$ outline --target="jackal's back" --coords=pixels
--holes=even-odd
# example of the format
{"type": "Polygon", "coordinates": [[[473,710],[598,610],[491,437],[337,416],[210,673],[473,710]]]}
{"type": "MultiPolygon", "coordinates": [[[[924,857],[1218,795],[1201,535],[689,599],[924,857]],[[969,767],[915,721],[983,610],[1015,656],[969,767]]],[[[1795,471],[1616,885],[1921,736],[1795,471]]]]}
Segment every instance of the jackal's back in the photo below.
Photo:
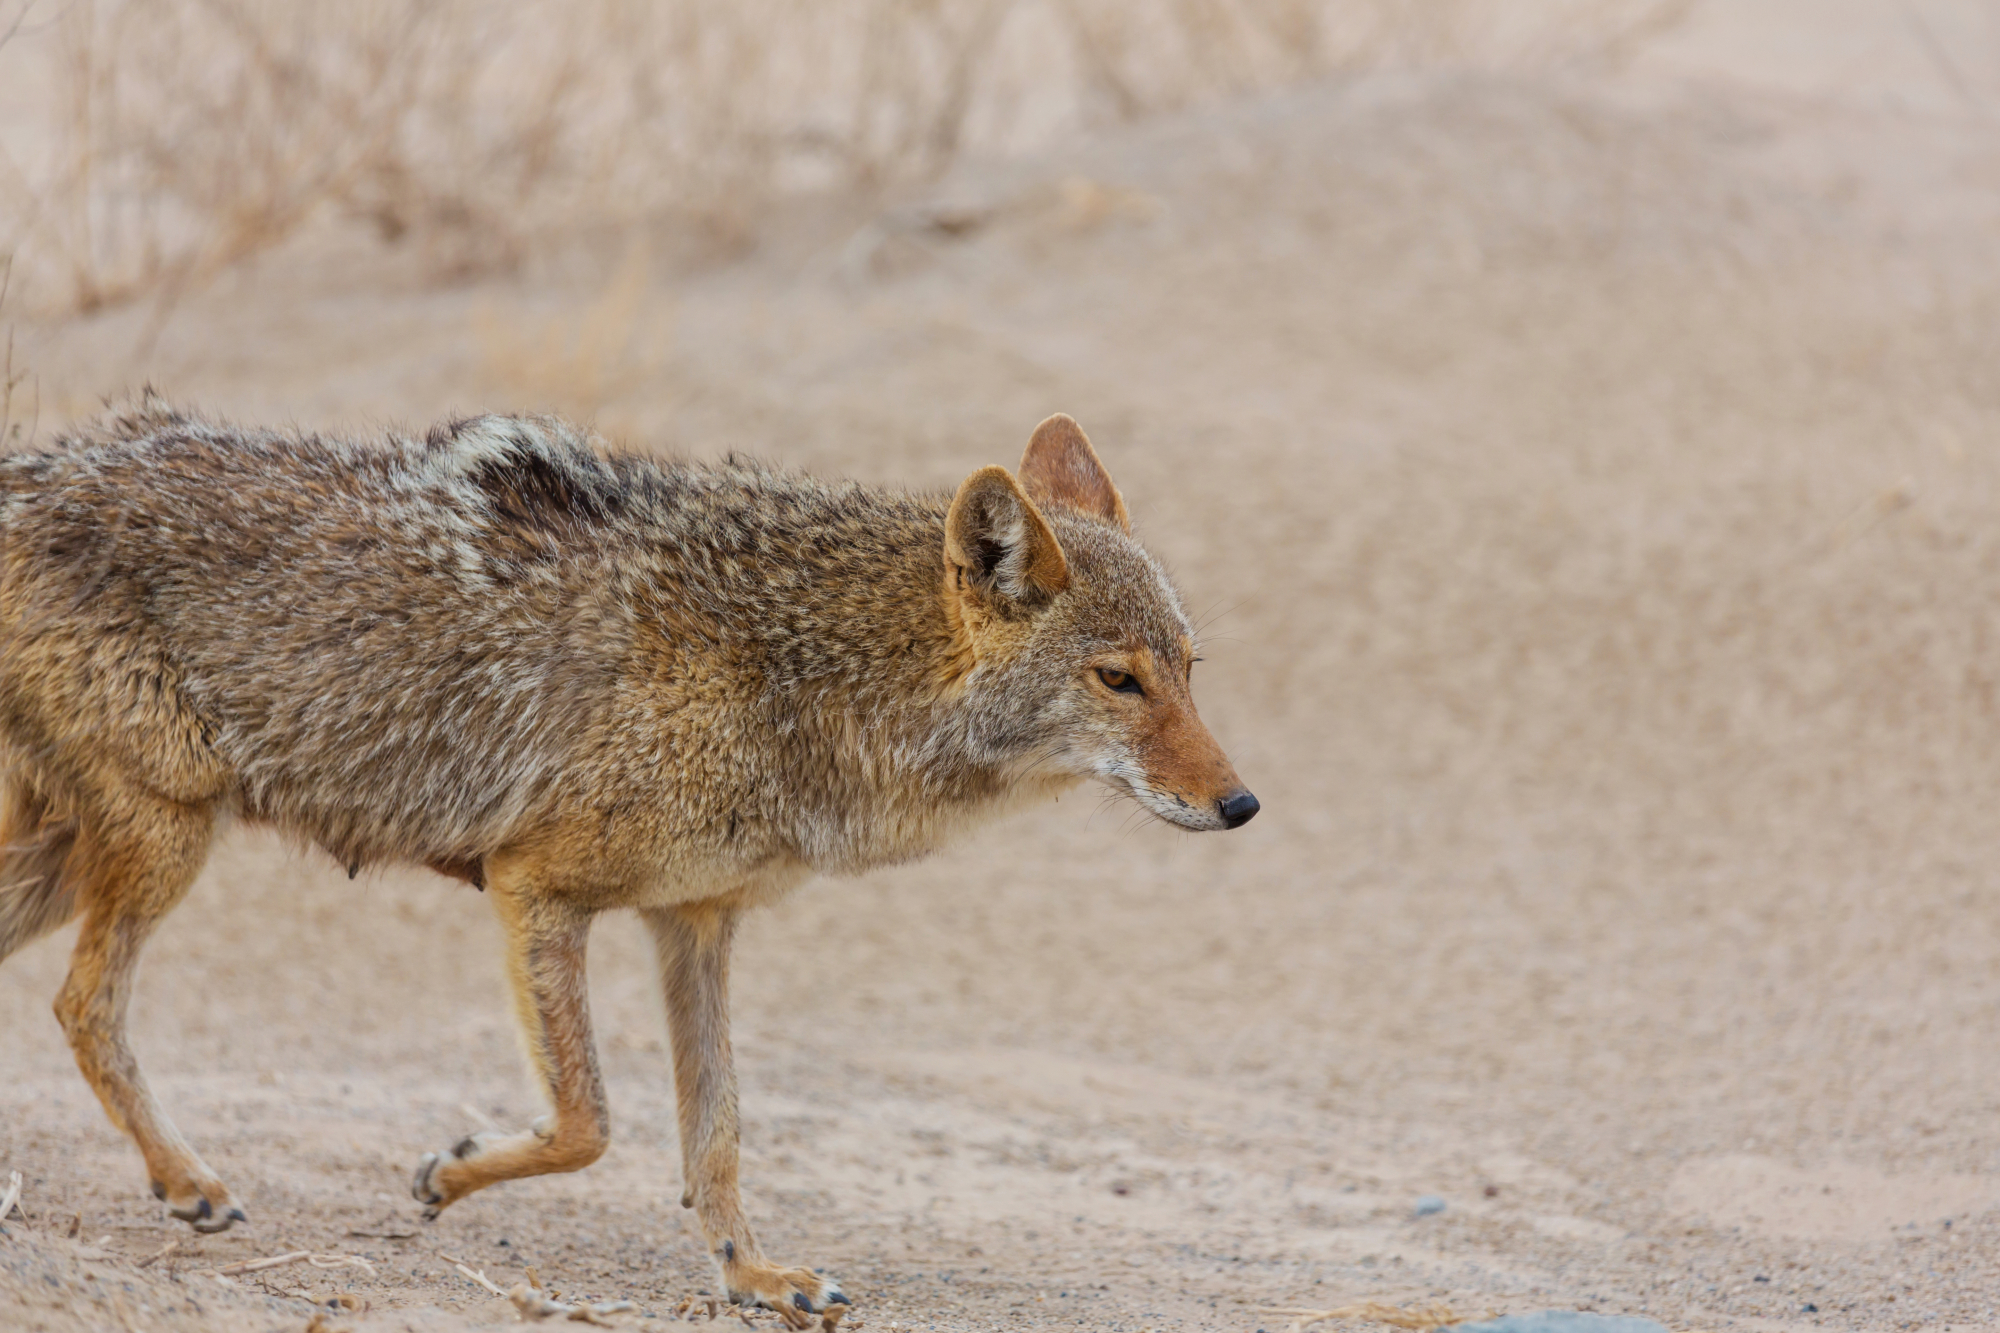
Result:
{"type": "Polygon", "coordinates": [[[746,689],[857,658],[839,643],[841,587],[881,588],[838,567],[938,529],[941,507],[739,465],[670,464],[610,455],[558,420],[483,417],[369,442],[222,427],[152,403],[60,439],[46,453],[0,460],[0,725],[11,748],[70,787],[136,777],[170,800],[231,799],[244,813],[312,839],[348,862],[471,860],[495,848],[545,797],[632,665],[635,627],[643,618],[654,660],[677,627],[679,651],[723,656],[746,689]]]}

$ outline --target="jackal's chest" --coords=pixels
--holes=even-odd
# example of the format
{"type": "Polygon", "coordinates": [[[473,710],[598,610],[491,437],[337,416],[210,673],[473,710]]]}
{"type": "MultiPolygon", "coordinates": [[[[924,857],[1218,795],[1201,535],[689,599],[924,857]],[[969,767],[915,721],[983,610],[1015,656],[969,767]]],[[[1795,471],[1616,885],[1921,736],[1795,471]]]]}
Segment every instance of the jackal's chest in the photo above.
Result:
{"type": "Polygon", "coordinates": [[[834,874],[854,874],[920,859],[943,850],[992,820],[1024,807],[1047,804],[1078,781],[1067,775],[1033,775],[954,794],[895,792],[826,813],[819,819],[802,822],[791,834],[805,861],[819,872],[834,874]]]}
{"type": "Polygon", "coordinates": [[[814,873],[811,865],[790,856],[774,856],[752,866],[725,859],[702,861],[682,857],[651,872],[635,875],[629,882],[629,901],[622,904],[638,908],[655,908],[728,897],[744,908],[771,905],[798,887],[814,873]]]}

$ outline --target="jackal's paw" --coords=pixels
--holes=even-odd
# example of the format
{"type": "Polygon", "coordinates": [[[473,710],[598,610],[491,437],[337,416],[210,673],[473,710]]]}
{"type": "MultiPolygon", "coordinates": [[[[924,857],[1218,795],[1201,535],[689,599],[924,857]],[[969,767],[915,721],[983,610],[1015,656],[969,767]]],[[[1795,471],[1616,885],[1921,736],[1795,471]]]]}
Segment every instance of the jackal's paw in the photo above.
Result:
{"type": "Polygon", "coordinates": [[[426,1206],[423,1213],[424,1220],[434,1220],[446,1206],[472,1191],[463,1180],[464,1172],[453,1170],[460,1164],[478,1156],[484,1151],[488,1140],[499,1136],[483,1133],[465,1136],[446,1153],[426,1153],[420,1160],[412,1182],[412,1196],[426,1206]]]}
{"type": "Polygon", "coordinates": [[[754,1262],[724,1262],[723,1279],[728,1300],[738,1305],[760,1307],[776,1311],[791,1327],[804,1328],[810,1315],[821,1313],[832,1306],[850,1304],[833,1278],[804,1268],[786,1268],[754,1262]]]}
{"type": "Polygon", "coordinates": [[[220,1181],[211,1178],[206,1181],[190,1179],[173,1186],[158,1180],[151,1182],[154,1195],[165,1203],[170,1216],[189,1223],[198,1233],[218,1233],[227,1230],[238,1222],[248,1222],[247,1215],[220,1181]]]}

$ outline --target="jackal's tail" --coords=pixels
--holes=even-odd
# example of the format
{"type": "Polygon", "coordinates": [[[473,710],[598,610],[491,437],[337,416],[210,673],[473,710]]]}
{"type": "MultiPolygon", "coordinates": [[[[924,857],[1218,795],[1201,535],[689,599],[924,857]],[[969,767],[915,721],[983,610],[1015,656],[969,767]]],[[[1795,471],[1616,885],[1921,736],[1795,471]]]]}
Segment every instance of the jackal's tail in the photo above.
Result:
{"type": "Polygon", "coordinates": [[[77,912],[74,890],[61,873],[76,836],[75,822],[56,809],[29,776],[18,771],[0,771],[0,961],[23,946],[67,923],[77,912]]]}

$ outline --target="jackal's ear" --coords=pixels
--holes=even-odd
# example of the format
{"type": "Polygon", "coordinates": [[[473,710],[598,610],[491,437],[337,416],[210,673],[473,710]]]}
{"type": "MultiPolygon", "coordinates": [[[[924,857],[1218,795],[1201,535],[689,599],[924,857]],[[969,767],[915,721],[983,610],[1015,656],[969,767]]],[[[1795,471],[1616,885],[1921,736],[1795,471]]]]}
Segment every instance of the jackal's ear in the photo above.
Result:
{"type": "Polygon", "coordinates": [[[959,488],[946,519],[945,554],[948,568],[978,592],[1032,604],[1065,588],[1070,580],[1066,559],[1048,522],[1011,474],[999,466],[990,466],[973,473],[959,488]]]}
{"type": "Polygon", "coordinates": [[[1021,463],[1021,477],[1028,494],[1043,505],[1061,505],[1114,524],[1129,534],[1131,527],[1129,516],[1121,496],[1078,423],[1065,414],[1055,414],[1040,424],[1032,435],[1021,463]]]}

